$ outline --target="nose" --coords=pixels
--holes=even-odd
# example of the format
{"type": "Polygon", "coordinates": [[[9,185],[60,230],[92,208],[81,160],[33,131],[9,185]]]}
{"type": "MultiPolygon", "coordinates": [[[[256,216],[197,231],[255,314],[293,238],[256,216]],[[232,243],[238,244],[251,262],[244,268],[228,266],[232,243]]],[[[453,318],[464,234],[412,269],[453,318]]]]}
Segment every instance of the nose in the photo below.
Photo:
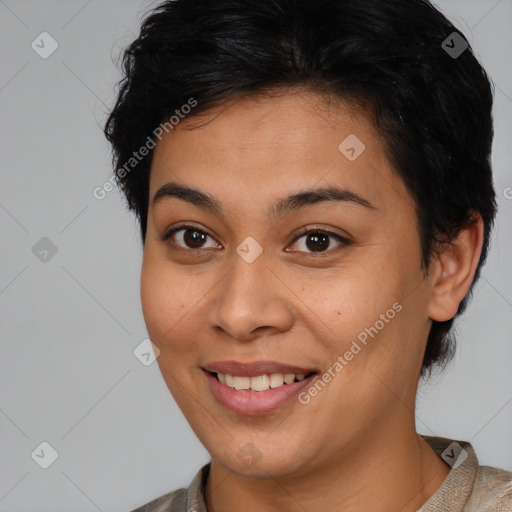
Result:
{"type": "Polygon", "coordinates": [[[262,336],[266,336],[287,331],[292,327],[294,321],[293,306],[291,299],[293,295],[287,287],[278,277],[276,271],[271,269],[267,258],[264,253],[251,262],[236,254],[233,255],[233,262],[231,268],[215,288],[215,294],[207,313],[208,321],[211,328],[221,331],[234,339],[241,341],[250,341],[262,336]]]}

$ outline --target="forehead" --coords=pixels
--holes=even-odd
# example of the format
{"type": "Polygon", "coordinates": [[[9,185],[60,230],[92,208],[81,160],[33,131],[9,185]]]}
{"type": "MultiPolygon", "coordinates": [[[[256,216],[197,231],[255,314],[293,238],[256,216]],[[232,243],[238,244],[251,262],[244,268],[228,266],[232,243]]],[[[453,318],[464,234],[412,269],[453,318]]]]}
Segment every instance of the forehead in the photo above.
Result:
{"type": "MultiPolygon", "coordinates": [[[[297,160],[317,158],[328,147],[335,152],[328,152],[327,158],[338,159],[337,147],[344,137],[354,131],[371,146],[378,144],[378,136],[369,122],[366,114],[354,105],[341,100],[305,91],[296,91],[272,96],[258,95],[232,100],[214,109],[186,118],[174,129],[164,134],[162,141],[157,145],[155,156],[159,155],[164,148],[172,149],[178,159],[184,153],[178,146],[201,143],[201,149],[228,155],[242,155],[249,150],[273,157],[286,154],[287,160],[295,155],[297,160]]],[[[198,159],[205,155],[206,151],[196,151],[187,155],[187,160],[198,159]]]]}
{"type": "Polygon", "coordinates": [[[362,110],[348,103],[304,91],[275,96],[248,97],[228,102],[217,109],[184,119],[175,129],[164,135],[155,148],[150,178],[150,197],[167,182],[175,181],[204,190],[228,203],[243,202],[249,204],[288,194],[296,189],[313,188],[330,184],[353,190],[368,199],[373,204],[382,203],[384,193],[407,194],[397,174],[389,164],[381,138],[373,127],[369,118],[362,110]],[[393,183],[393,187],[383,185],[393,183]]]}

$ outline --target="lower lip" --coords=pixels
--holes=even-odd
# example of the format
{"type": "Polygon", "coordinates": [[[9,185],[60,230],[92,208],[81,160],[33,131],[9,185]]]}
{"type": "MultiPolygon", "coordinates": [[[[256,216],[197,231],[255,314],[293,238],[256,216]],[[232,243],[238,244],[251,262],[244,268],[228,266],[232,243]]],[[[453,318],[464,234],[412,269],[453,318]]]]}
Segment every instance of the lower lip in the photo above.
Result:
{"type": "Polygon", "coordinates": [[[212,393],[223,406],[232,411],[239,414],[252,415],[258,415],[272,412],[286,405],[296,398],[299,393],[304,387],[309,386],[317,374],[313,374],[301,381],[283,385],[279,387],[258,392],[247,390],[236,390],[222,383],[213,375],[204,370],[210,389],[212,393]]]}

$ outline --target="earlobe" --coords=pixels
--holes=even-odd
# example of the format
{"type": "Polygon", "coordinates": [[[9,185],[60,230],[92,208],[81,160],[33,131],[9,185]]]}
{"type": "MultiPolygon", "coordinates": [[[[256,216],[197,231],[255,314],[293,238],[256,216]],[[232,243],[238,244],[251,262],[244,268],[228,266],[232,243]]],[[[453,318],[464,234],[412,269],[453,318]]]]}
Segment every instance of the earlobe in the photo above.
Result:
{"type": "Polygon", "coordinates": [[[452,319],[457,312],[459,305],[466,295],[473,281],[482,250],[484,226],[480,214],[474,212],[472,217],[473,221],[458,234],[456,238],[449,243],[446,243],[435,257],[433,264],[434,270],[430,277],[432,281],[432,291],[428,311],[430,319],[441,322],[452,319]]]}

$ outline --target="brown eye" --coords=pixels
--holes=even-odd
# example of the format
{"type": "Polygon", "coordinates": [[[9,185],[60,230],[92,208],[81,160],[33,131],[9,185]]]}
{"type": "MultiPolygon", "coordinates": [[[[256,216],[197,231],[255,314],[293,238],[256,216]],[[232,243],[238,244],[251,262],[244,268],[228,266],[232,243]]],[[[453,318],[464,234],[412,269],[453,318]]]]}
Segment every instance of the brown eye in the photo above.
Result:
{"type": "Polygon", "coordinates": [[[299,245],[298,252],[306,252],[319,253],[328,252],[332,246],[331,239],[335,239],[341,247],[349,245],[350,241],[335,233],[316,229],[313,229],[301,234],[295,241],[294,243],[299,245]],[[298,243],[301,239],[305,239],[302,243],[298,243]]]}
{"type": "Polygon", "coordinates": [[[209,247],[205,246],[205,242],[210,238],[210,235],[203,231],[193,226],[181,226],[172,229],[163,236],[161,238],[162,241],[170,240],[175,244],[184,249],[193,249],[215,248],[215,244],[209,247]]]}

